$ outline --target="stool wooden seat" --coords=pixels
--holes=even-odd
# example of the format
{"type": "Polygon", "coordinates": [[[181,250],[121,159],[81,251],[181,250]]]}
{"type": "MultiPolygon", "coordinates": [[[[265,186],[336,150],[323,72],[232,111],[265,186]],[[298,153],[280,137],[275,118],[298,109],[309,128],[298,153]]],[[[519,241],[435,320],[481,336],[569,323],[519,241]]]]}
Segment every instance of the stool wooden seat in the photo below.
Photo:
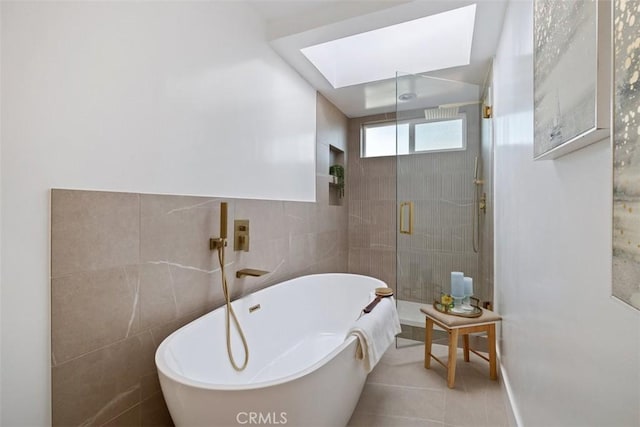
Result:
{"type": "Polygon", "coordinates": [[[502,318],[494,312],[484,309],[481,316],[474,318],[468,318],[441,313],[432,306],[425,306],[420,309],[426,315],[425,340],[425,368],[430,369],[431,357],[447,369],[447,382],[449,388],[454,388],[456,367],[457,346],[459,334],[463,336],[464,348],[464,360],[469,363],[469,351],[488,361],[490,368],[490,379],[497,380],[496,346],[495,325],[502,318]],[[433,330],[434,324],[437,325],[448,333],[448,358],[446,364],[431,353],[433,330]],[[478,332],[487,332],[489,354],[488,358],[469,347],[469,334],[478,332]]]}

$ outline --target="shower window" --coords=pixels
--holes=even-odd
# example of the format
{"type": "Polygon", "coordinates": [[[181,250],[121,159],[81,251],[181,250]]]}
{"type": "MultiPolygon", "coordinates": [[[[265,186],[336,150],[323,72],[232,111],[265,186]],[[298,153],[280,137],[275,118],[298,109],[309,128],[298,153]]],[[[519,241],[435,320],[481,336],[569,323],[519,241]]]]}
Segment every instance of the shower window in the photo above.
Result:
{"type": "Polygon", "coordinates": [[[466,119],[464,115],[460,115],[458,118],[443,120],[431,121],[415,124],[412,152],[450,151],[457,150],[464,150],[466,147],[466,119]]]}
{"type": "Polygon", "coordinates": [[[361,158],[391,156],[396,156],[396,130],[398,134],[398,154],[409,154],[409,123],[399,123],[397,129],[395,121],[391,122],[370,123],[362,125],[361,140],[361,158]]]}
{"type": "Polygon", "coordinates": [[[466,149],[466,116],[462,114],[454,118],[442,120],[411,119],[400,122],[382,122],[363,124],[361,134],[361,158],[401,155],[418,153],[462,150],[466,149]]]}

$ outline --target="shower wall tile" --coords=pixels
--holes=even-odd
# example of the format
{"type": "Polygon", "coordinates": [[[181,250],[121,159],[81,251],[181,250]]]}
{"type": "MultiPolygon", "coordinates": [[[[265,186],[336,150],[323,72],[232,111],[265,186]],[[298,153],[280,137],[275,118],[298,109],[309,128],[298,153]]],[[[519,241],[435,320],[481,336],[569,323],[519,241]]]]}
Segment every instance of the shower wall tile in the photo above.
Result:
{"type": "Polygon", "coordinates": [[[349,248],[349,272],[356,274],[365,274],[365,271],[368,270],[368,258],[361,257],[362,250],[354,248],[349,248]],[[363,260],[367,262],[365,266],[364,264],[363,260]]]}
{"type": "Polygon", "coordinates": [[[319,273],[342,272],[348,272],[347,251],[341,251],[331,255],[321,260],[314,265],[312,272],[315,274],[319,273]]]}
{"type": "MultiPolygon", "coordinates": [[[[51,190],[52,302],[52,404],[54,425],[162,426],[172,424],[161,393],[154,361],[155,349],[169,334],[222,304],[221,274],[216,253],[209,250],[209,238],[219,236],[220,202],[228,202],[228,244],[224,265],[233,299],[291,278],[312,273],[348,271],[348,200],[340,206],[328,206],[327,167],[319,162],[317,172],[317,199],[315,203],[301,202],[66,190],[51,190]],[[250,252],[233,251],[233,219],[250,219],[250,252]],[[235,279],[235,272],[243,268],[256,268],[270,272],[262,277],[235,279]]],[[[346,147],[346,117],[338,115],[335,108],[319,95],[318,102],[320,148],[328,154],[329,146],[346,147]]]]}
{"type": "Polygon", "coordinates": [[[139,260],[139,198],[138,194],[115,193],[80,192],[59,190],[52,193],[51,228],[51,273],[53,278],[73,273],[105,269],[123,265],[136,265],[139,260]]]}
{"type": "Polygon", "coordinates": [[[375,121],[395,118],[391,115],[378,115],[364,118],[353,119],[349,121],[348,169],[349,213],[348,221],[349,239],[349,272],[368,275],[378,278],[394,288],[396,280],[395,276],[396,178],[395,174],[396,166],[396,157],[360,158],[360,126],[367,121],[375,121]]]}

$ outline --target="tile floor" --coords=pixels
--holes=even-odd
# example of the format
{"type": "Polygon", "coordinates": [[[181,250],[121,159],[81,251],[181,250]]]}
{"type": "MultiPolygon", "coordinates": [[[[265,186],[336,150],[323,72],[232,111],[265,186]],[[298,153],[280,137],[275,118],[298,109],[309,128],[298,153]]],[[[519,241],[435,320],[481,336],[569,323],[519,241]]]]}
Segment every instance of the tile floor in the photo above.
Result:
{"type": "MultiPolygon", "coordinates": [[[[369,376],[358,404],[348,426],[387,427],[512,427],[516,424],[511,419],[506,404],[506,397],[499,381],[489,380],[488,363],[472,354],[469,364],[464,362],[461,348],[459,349],[455,388],[450,390],[446,386],[446,370],[433,360],[429,371],[424,368],[424,344],[396,349],[394,345],[387,351],[379,363],[369,376]]],[[[447,346],[434,344],[432,352],[442,360],[446,360],[447,346]]]]}

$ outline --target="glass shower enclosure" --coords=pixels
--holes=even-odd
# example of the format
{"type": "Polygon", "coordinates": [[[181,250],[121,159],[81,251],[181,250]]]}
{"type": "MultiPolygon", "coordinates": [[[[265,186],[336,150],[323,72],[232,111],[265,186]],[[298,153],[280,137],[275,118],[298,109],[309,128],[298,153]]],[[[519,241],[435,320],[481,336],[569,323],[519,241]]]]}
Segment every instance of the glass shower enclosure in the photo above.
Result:
{"type": "Polygon", "coordinates": [[[483,195],[481,148],[481,88],[475,85],[398,72],[396,80],[396,196],[397,200],[396,243],[396,300],[403,331],[401,335],[403,342],[424,341],[424,316],[419,310],[421,306],[433,303],[443,293],[450,293],[451,272],[458,271],[474,279],[474,295],[484,301],[492,300],[492,286],[481,279],[487,267],[480,267],[484,259],[480,253],[483,245],[474,244],[474,232],[478,240],[488,220],[478,207],[480,202],[478,194],[483,195]]]}

